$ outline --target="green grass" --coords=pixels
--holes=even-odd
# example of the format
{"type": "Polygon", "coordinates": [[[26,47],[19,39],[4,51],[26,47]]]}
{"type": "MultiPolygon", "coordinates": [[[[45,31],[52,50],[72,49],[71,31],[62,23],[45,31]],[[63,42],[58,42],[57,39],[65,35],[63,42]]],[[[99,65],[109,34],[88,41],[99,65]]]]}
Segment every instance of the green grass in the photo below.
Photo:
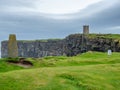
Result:
{"type": "MultiPolygon", "coordinates": [[[[102,34],[90,33],[91,34],[87,34],[86,36],[91,39],[100,38],[109,39],[118,40],[119,42],[120,38],[120,34],[102,34]]],[[[68,36],[71,37],[75,37],[73,38],[77,37],[76,38],[81,36],[83,34],[78,34],[80,33],[76,34],[72,34],[68,36]]]]}
{"type": "Polygon", "coordinates": [[[91,38],[101,37],[102,38],[115,39],[120,40],[120,34],[89,34],[88,37],[91,38]]]}
{"type": "MultiPolygon", "coordinates": [[[[52,56],[39,59],[32,58],[28,58],[28,60],[32,62],[34,65],[34,66],[28,69],[20,68],[20,66],[18,70],[18,66],[12,65],[10,65],[10,67],[15,67],[13,71],[13,69],[7,70],[4,73],[1,69],[0,72],[0,90],[120,90],[120,57],[119,59],[120,53],[114,53],[110,56],[107,55],[107,53],[93,52],[88,52],[83,54],[72,57],[60,56],[54,57],[52,56]]],[[[3,70],[8,69],[9,64],[8,64],[3,60],[0,61],[0,66],[4,66],[3,70]]]]}
{"type": "Polygon", "coordinates": [[[88,53],[83,53],[83,54],[71,57],[61,56],[51,56],[40,59],[36,59],[28,58],[29,61],[33,62],[34,66],[34,68],[45,67],[54,67],[69,66],[77,66],[88,65],[103,64],[111,64],[120,63],[120,61],[119,57],[120,53],[113,53],[112,56],[108,56],[107,53],[93,52],[86,52],[88,53]]]}
{"type": "MultiPolygon", "coordinates": [[[[87,35],[86,36],[91,39],[92,37],[92,39],[96,38],[100,38],[113,39],[119,41],[120,41],[120,34],[101,34],[91,33],[87,35]]],[[[55,41],[59,41],[64,39],[60,38],[62,39],[56,38],[57,39],[52,38],[54,39],[50,38],[52,39],[47,39],[33,40],[18,40],[18,42],[24,42],[31,43],[37,41],[42,42],[55,41]]],[[[83,34],[78,33],[76,34],[74,34],[68,35],[72,37],[72,36],[77,38],[78,37],[83,34]]],[[[3,40],[5,41],[1,41],[3,42],[7,42],[7,40],[3,40]]]]}
{"type": "Polygon", "coordinates": [[[18,40],[18,42],[25,42],[29,43],[37,41],[42,42],[55,41],[59,41],[64,39],[55,38],[51,39],[53,38],[49,39],[45,39],[35,40],[18,40]]]}
{"type": "MultiPolygon", "coordinates": [[[[6,62],[8,60],[7,58],[6,59],[0,59],[0,74],[1,72],[8,72],[8,71],[13,71],[13,70],[20,70],[20,69],[25,69],[23,67],[17,66],[18,65],[8,64],[8,62],[6,62]]],[[[11,60],[9,59],[9,60],[11,60]]]]}

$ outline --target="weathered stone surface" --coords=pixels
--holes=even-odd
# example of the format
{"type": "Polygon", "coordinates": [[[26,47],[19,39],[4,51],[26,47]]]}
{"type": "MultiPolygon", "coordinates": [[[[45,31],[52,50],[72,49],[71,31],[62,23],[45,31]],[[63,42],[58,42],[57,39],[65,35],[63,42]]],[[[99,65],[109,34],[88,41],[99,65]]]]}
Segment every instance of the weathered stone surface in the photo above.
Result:
{"type": "Polygon", "coordinates": [[[12,57],[13,58],[18,57],[18,48],[16,39],[16,35],[12,34],[10,34],[8,44],[8,57],[12,57]]]}
{"type": "Polygon", "coordinates": [[[110,49],[115,52],[120,52],[120,42],[119,40],[115,40],[111,38],[98,37],[94,38],[89,38],[86,36],[84,36],[80,34],[76,34],[68,36],[65,40],[66,40],[66,49],[67,47],[66,52],[66,54],[69,56],[78,55],[76,54],[82,53],[88,51],[94,51],[107,52],[108,49],[110,49]]]}
{"type": "Polygon", "coordinates": [[[1,56],[2,58],[7,57],[8,57],[8,41],[2,41],[1,44],[1,56]]]}
{"type": "MultiPolygon", "coordinates": [[[[36,57],[53,56],[59,56],[63,55],[72,56],[88,51],[94,51],[107,52],[108,49],[112,49],[111,50],[116,52],[120,52],[120,40],[116,40],[108,38],[101,37],[89,38],[87,36],[80,34],[72,34],[74,35],[69,35],[69,36],[62,40],[50,40],[43,42],[45,41],[38,41],[40,40],[32,41],[20,41],[16,42],[18,43],[18,56],[21,57],[36,57]]],[[[7,41],[2,41],[1,46],[2,47],[1,50],[1,57],[8,57],[7,51],[7,47],[6,47],[8,43],[7,41]]]]}
{"type": "MultiPolygon", "coordinates": [[[[58,56],[63,55],[63,51],[64,53],[63,48],[63,40],[50,40],[46,42],[38,41],[20,41],[16,42],[18,43],[18,56],[21,57],[37,57],[52,56],[58,56]]],[[[2,41],[1,57],[8,57],[7,51],[7,47],[5,47],[9,44],[8,43],[7,41],[2,41]]]]}

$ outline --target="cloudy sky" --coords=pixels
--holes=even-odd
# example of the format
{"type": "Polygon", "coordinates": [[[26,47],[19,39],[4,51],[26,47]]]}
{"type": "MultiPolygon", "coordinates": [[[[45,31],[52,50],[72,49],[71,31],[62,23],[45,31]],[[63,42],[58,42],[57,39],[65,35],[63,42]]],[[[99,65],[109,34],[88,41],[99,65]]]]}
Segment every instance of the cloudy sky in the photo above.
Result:
{"type": "Polygon", "coordinates": [[[17,39],[38,39],[57,38],[63,38],[70,34],[78,33],[82,33],[82,26],[85,25],[90,25],[90,32],[93,33],[119,33],[120,35],[120,0],[0,0],[0,41],[8,39],[8,35],[11,34],[15,34],[17,35],[17,39]]]}

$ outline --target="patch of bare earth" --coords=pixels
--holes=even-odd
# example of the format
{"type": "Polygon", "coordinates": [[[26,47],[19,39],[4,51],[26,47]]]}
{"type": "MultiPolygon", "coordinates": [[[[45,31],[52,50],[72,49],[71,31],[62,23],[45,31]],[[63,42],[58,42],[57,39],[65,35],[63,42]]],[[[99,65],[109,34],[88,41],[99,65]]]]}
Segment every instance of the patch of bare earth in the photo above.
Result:
{"type": "Polygon", "coordinates": [[[25,60],[25,58],[19,58],[19,60],[18,61],[8,60],[7,62],[11,64],[13,64],[26,68],[32,67],[34,65],[29,61],[25,60]]]}

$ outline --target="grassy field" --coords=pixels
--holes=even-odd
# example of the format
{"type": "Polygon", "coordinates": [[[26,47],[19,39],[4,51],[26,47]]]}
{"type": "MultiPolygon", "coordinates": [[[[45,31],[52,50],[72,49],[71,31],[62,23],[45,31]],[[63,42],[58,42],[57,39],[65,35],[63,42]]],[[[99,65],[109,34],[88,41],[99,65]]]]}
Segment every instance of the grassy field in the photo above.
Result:
{"type": "Polygon", "coordinates": [[[34,66],[29,68],[25,68],[11,64],[6,63],[5,60],[7,59],[1,59],[0,62],[0,90],[120,90],[120,53],[114,53],[110,56],[107,55],[107,53],[93,52],[88,52],[83,54],[72,57],[60,56],[54,57],[52,56],[39,59],[32,58],[28,58],[26,59],[32,62],[34,66]]]}
{"type": "Polygon", "coordinates": [[[88,37],[91,38],[95,38],[99,37],[111,39],[120,40],[120,34],[89,34],[88,37]]]}

